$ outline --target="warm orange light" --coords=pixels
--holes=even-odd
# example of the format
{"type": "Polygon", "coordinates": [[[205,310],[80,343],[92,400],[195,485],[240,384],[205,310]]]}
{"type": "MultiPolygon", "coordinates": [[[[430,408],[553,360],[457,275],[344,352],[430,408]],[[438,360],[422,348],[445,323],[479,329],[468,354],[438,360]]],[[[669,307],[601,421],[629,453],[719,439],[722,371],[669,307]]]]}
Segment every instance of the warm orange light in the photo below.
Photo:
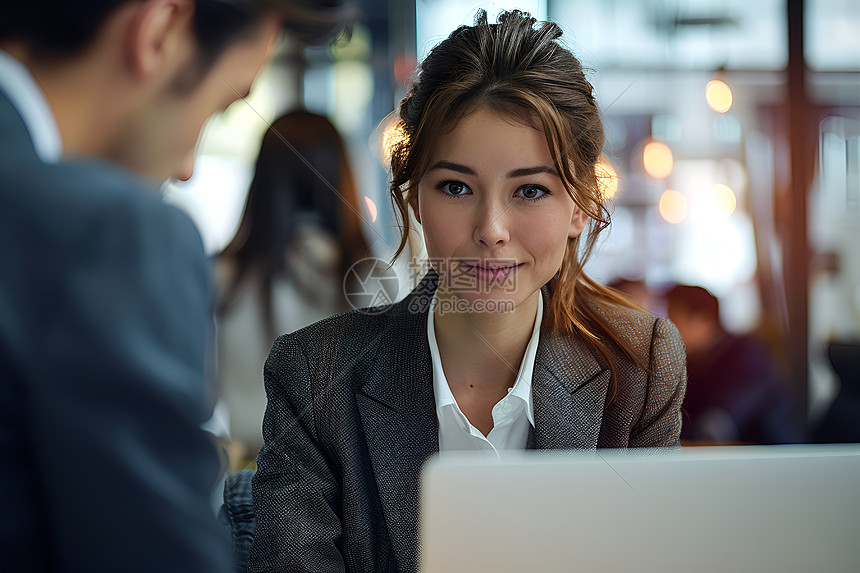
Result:
{"type": "Polygon", "coordinates": [[[595,167],[595,171],[597,178],[598,186],[600,190],[603,200],[610,200],[616,195],[618,188],[618,177],[616,172],[610,163],[605,160],[601,160],[595,167]]]}
{"type": "Polygon", "coordinates": [[[726,113],[731,108],[733,101],[733,96],[731,88],[727,84],[721,80],[711,80],[706,87],[706,100],[709,106],[715,111],[722,113],[726,113]]]}
{"type": "Polygon", "coordinates": [[[727,216],[731,215],[734,211],[737,205],[737,199],[733,190],[728,186],[724,184],[716,184],[712,190],[712,200],[715,207],[722,215],[727,216]]]}
{"type": "Polygon", "coordinates": [[[676,224],[680,223],[686,219],[688,211],[688,203],[686,197],[678,191],[673,189],[666,189],[663,193],[659,201],[659,211],[662,217],[668,222],[672,224],[676,224]]]}
{"type": "Polygon", "coordinates": [[[403,131],[401,123],[398,121],[394,121],[383,131],[381,141],[383,159],[386,165],[390,162],[392,153],[394,152],[395,146],[405,139],[406,135],[403,131]]]}
{"type": "Polygon", "coordinates": [[[664,143],[657,141],[651,141],[643,148],[643,164],[646,172],[654,178],[664,179],[671,174],[673,166],[673,155],[671,149],[664,143]]]}
{"type": "Polygon", "coordinates": [[[378,212],[377,208],[375,204],[369,197],[365,196],[364,199],[366,203],[367,207],[369,213],[371,218],[371,222],[375,222],[378,212]]]}

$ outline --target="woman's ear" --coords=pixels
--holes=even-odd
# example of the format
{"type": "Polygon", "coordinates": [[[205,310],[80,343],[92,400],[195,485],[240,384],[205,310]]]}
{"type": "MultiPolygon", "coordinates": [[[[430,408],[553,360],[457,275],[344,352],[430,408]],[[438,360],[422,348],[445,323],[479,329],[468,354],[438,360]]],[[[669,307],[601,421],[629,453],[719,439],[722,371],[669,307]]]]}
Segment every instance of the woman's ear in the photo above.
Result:
{"type": "Polygon", "coordinates": [[[569,238],[576,238],[581,234],[590,217],[577,206],[574,206],[574,210],[572,214],[569,229],[569,238]]]}

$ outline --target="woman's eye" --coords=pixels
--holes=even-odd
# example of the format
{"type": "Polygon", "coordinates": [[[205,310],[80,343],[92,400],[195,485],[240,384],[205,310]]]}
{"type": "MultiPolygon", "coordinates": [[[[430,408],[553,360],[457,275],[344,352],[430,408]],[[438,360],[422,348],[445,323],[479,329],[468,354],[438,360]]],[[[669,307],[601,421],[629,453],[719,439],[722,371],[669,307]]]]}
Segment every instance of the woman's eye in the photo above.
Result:
{"type": "Polygon", "coordinates": [[[537,186],[526,186],[519,189],[517,193],[520,197],[531,200],[539,199],[548,194],[547,190],[541,187],[537,186]]]}
{"type": "Polygon", "coordinates": [[[470,193],[470,189],[463,183],[455,181],[443,181],[436,187],[445,194],[454,197],[459,197],[470,193]]]}

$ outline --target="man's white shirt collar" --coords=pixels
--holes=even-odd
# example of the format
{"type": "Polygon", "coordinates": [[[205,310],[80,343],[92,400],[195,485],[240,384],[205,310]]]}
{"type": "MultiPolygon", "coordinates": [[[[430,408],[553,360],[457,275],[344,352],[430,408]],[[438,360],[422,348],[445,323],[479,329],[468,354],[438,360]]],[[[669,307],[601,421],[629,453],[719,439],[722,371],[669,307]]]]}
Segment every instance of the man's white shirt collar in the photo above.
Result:
{"type": "Polygon", "coordinates": [[[6,96],[20,115],[28,131],[37,154],[44,163],[53,163],[59,161],[63,152],[61,135],[54,115],[43,93],[27,68],[6,52],[0,50],[0,89],[6,96]]]}

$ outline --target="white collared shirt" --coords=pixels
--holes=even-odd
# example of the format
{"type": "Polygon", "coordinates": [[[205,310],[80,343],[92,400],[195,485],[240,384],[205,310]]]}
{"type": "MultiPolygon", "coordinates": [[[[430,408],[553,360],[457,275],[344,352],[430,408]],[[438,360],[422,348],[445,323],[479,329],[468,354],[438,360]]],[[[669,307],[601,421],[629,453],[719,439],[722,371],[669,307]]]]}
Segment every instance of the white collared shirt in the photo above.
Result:
{"type": "Polygon", "coordinates": [[[54,115],[42,91],[26,67],[6,52],[0,50],[0,88],[21,116],[30,136],[37,155],[44,163],[54,163],[60,160],[63,152],[61,135],[54,115]]]}
{"type": "Polygon", "coordinates": [[[440,452],[463,450],[483,451],[498,456],[500,451],[525,449],[530,428],[534,427],[532,388],[532,380],[543,310],[542,294],[539,290],[537,311],[531,338],[520,366],[514,386],[508,390],[508,394],[492,408],[493,428],[486,437],[470,423],[457,404],[444,373],[435,333],[434,309],[437,301],[435,293],[428,313],[427,330],[433,373],[433,383],[439,429],[439,442],[440,452]]]}

